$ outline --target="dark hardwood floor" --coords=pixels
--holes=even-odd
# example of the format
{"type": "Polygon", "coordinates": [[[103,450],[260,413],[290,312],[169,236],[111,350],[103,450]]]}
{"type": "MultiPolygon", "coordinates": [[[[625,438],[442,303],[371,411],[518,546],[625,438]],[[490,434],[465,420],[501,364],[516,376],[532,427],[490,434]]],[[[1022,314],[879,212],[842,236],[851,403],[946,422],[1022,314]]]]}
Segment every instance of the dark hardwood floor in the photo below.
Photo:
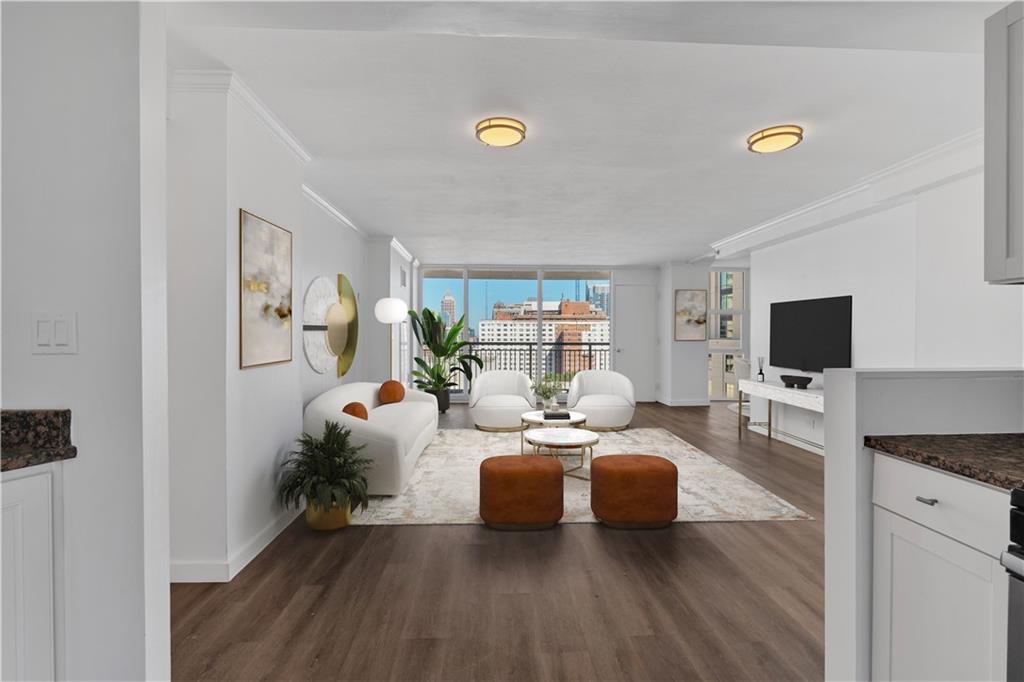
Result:
{"type": "MultiPolygon", "coordinates": [[[[642,680],[659,679],[778,680],[823,679],[823,460],[818,456],[756,434],[737,438],[736,415],[721,404],[708,408],[675,408],[643,403],[632,426],[666,428],[814,516],[814,521],[679,523],[660,531],[618,531],[591,524],[567,524],[548,531],[502,532],[479,526],[356,526],[329,535],[308,531],[300,517],[229,584],[177,584],[172,587],[172,671],[175,679],[314,679],[475,680],[508,679],[642,680]]],[[[467,409],[454,405],[441,427],[469,427],[467,409]]]]}

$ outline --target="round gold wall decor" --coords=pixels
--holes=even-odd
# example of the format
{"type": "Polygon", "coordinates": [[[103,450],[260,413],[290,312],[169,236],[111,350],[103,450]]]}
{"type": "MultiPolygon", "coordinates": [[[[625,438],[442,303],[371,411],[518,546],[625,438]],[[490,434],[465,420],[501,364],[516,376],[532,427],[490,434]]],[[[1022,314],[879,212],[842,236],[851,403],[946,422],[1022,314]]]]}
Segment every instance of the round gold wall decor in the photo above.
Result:
{"type": "MultiPolygon", "coordinates": [[[[346,331],[344,339],[344,346],[337,349],[337,376],[341,377],[347,373],[353,364],[356,352],[358,337],[358,309],[356,295],[348,279],[340,273],[337,277],[337,287],[340,309],[328,316],[328,333],[330,337],[332,327],[343,325],[346,331]]],[[[333,338],[340,338],[340,334],[336,334],[333,338]]]]}
{"type": "Polygon", "coordinates": [[[318,373],[326,373],[334,367],[339,377],[344,375],[351,368],[355,355],[358,337],[358,309],[355,293],[348,279],[339,273],[336,279],[321,275],[312,281],[306,291],[303,309],[303,347],[310,366],[318,373]]]}

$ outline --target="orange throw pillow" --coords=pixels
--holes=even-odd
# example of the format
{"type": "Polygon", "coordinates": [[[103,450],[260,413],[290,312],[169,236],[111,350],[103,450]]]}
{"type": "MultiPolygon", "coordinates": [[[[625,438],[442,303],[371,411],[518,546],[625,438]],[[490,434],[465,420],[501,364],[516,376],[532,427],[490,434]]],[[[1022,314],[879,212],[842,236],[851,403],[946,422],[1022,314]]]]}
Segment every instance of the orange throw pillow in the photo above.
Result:
{"type": "Polygon", "coordinates": [[[365,420],[368,420],[368,411],[364,404],[360,402],[350,402],[342,408],[342,412],[349,415],[365,420]]]}
{"type": "Polygon", "coordinates": [[[379,390],[379,399],[381,404],[397,403],[403,401],[405,394],[405,388],[400,382],[393,380],[388,380],[383,383],[379,390]]]}

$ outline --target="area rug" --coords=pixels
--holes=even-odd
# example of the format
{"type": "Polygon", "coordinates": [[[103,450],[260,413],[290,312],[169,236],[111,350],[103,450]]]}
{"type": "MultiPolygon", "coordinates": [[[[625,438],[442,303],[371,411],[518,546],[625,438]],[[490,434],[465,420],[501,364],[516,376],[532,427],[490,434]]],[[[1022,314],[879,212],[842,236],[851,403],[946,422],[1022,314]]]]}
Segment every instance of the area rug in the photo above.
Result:
{"type": "MultiPolygon", "coordinates": [[[[479,464],[486,457],[503,454],[519,454],[520,433],[493,433],[467,429],[442,429],[422,454],[406,490],[399,496],[372,498],[368,511],[353,513],[353,525],[424,525],[479,524],[479,464]]],[[[679,470],[679,515],[676,522],[807,520],[810,516],[699,449],[661,428],[643,428],[603,434],[593,456],[616,453],[639,453],[660,455],[674,462],[679,470]]],[[[564,477],[564,523],[592,523],[597,521],[590,510],[588,481],[564,477]]],[[[579,460],[577,456],[561,458],[566,468],[579,460]]],[[[589,462],[584,474],[589,476],[589,462]]]]}

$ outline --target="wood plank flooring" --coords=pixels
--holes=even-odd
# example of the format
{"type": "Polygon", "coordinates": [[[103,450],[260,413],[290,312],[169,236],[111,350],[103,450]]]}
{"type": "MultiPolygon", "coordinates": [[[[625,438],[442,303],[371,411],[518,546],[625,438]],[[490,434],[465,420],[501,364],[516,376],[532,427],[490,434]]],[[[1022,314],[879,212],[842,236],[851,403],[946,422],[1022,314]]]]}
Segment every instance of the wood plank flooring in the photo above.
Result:
{"type": "MultiPolygon", "coordinates": [[[[617,531],[590,524],[566,524],[545,532],[498,532],[478,526],[357,526],[330,535],[307,530],[300,517],[230,583],[172,585],[172,672],[175,679],[608,680],[702,679],[721,680],[823,679],[823,460],[818,456],[756,434],[737,436],[736,415],[723,406],[675,408],[645,403],[638,408],[634,427],[664,427],[816,517],[814,521],[681,523],[656,531],[617,531]]],[[[454,405],[441,426],[454,428],[470,426],[467,409],[454,405]]]]}

